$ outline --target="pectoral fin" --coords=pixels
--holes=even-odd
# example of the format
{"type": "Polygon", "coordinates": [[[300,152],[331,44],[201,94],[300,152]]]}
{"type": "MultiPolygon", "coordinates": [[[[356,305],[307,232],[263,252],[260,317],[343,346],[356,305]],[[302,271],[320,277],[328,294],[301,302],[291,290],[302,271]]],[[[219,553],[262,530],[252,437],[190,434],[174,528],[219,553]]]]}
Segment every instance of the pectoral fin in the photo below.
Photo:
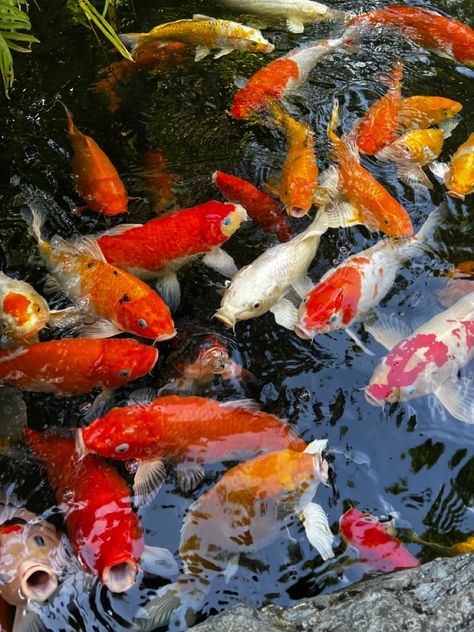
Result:
{"type": "Polygon", "coordinates": [[[474,391],[471,386],[465,383],[461,379],[456,380],[448,379],[434,393],[435,395],[452,416],[461,421],[468,423],[474,423],[474,391]]]}
{"type": "Polygon", "coordinates": [[[158,279],[155,286],[158,293],[168,306],[173,313],[178,307],[180,303],[180,298],[181,298],[179,281],[175,272],[170,271],[162,276],[158,279]]]}
{"type": "Polygon", "coordinates": [[[304,32],[304,26],[303,22],[295,20],[295,19],[288,18],[286,21],[286,25],[288,30],[292,33],[298,34],[304,32]]]}
{"type": "Polygon", "coordinates": [[[24,608],[19,605],[16,609],[13,627],[14,632],[46,632],[47,628],[46,628],[38,614],[29,608],[24,608]]]}
{"type": "Polygon", "coordinates": [[[225,251],[219,248],[215,248],[202,257],[202,262],[208,267],[218,272],[224,276],[230,278],[236,274],[238,270],[232,257],[225,251]]]}
{"type": "Polygon", "coordinates": [[[397,170],[398,175],[401,181],[415,190],[425,188],[432,189],[433,185],[421,167],[413,165],[408,166],[400,165],[397,170]]]}
{"type": "Polygon", "coordinates": [[[223,48],[214,55],[214,59],[217,59],[229,54],[229,53],[233,52],[234,49],[230,48],[223,48]]]}
{"type": "Polygon", "coordinates": [[[412,332],[409,326],[402,322],[393,314],[389,316],[378,315],[376,320],[370,320],[365,323],[365,329],[382,345],[387,349],[390,350],[398,344],[402,340],[408,337],[412,332]]]}
{"type": "Polygon", "coordinates": [[[240,554],[236,554],[230,559],[224,572],[225,583],[228,583],[233,576],[238,572],[239,566],[240,554]]]}
{"type": "Polygon", "coordinates": [[[153,575],[157,575],[163,577],[172,577],[178,573],[178,565],[170,551],[165,548],[145,545],[144,551],[141,557],[140,564],[141,568],[146,572],[153,575]]]}
{"type": "Polygon", "coordinates": [[[200,61],[210,54],[210,49],[206,47],[198,45],[196,48],[195,53],[195,60],[196,62],[200,61]]]}
{"type": "Polygon", "coordinates": [[[101,318],[90,324],[84,324],[79,327],[78,330],[79,335],[83,337],[96,339],[107,338],[123,333],[122,330],[118,329],[112,322],[101,318]]]}
{"type": "Polygon", "coordinates": [[[71,327],[83,323],[85,318],[90,318],[90,315],[87,310],[81,307],[71,307],[60,310],[51,310],[48,324],[54,328],[62,328],[71,327]]]}
{"type": "Polygon", "coordinates": [[[274,315],[276,323],[292,331],[298,320],[298,311],[291,301],[283,297],[277,304],[270,308],[270,312],[274,315]]]}
{"type": "Polygon", "coordinates": [[[447,177],[450,170],[450,166],[446,163],[441,162],[437,161],[433,161],[429,166],[429,168],[434,175],[444,181],[445,181],[447,177]]]}
{"type": "Polygon", "coordinates": [[[292,283],[292,287],[299,297],[302,299],[313,289],[314,285],[310,277],[306,275],[306,276],[301,277],[292,283]]]}
{"type": "Polygon", "coordinates": [[[374,356],[375,354],[366,347],[363,343],[359,337],[351,328],[347,327],[346,326],[345,330],[348,336],[352,338],[357,345],[361,348],[363,352],[370,356],[374,356]]]}
{"type": "Polygon", "coordinates": [[[146,506],[150,501],[158,492],[166,477],[166,468],[161,460],[155,460],[151,461],[144,461],[140,462],[136,470],[133,488],[135,496],[140,497],[139,506],[146,506]]]}
{"type": "Polygon", "coordinates": [[[189,493],[198,487],[205,475],[203,467],[201,464],[193,463],[182,463],[177,466],[177,470],[176,474],[178,487],[185,493],[189,493]]]}
{"type": "Polygon", "coordinates": [[[302,519],[307,537],[312,546],[314,546],[324,560],[334,557],[334,553],[332,549],[333,535],[330,529],[327,516],[321,506],[315,503],[309,503],[304,509],[301,518],[302,519]]]}

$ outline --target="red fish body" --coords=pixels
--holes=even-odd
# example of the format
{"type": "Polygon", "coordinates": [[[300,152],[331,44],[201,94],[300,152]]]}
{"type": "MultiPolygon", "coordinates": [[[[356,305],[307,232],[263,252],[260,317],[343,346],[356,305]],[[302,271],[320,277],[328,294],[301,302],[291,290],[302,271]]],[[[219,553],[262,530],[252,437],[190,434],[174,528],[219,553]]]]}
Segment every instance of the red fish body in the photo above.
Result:
{"type": "Polygon", "coordinates": [[[96,212],[111,216],[127,212],[128,198],[124,186],[117,171],[107,156],[99,146],[92,138],[81,133],[75,126],[70,112],[66,110],[68,121],[68,136],[73,150],[72,167],[78,194],[84,199],[88,208],[96,212]]]}
{"type": "Polygon", "coordinates": [[[287,241],[294,236],[293,232],[281,210],[279,203],[255,187],[250,183],[244,180],[231,175],[216,171],[212,177],[214,183],[219,189],[224,197],[230,202],[240,204],[246,209],[250,218],[266,232],[274,233],[281,243],[287,241]]]}
{"type": "Polygon", "coordinates": [[[123,592],[133,585],[138,568],[138,563],[144,550],[143,531],[139,520],[132,507],[127,484],[113,467],[97,455],[87,455],[81,458],[77,456],[74,440],[53,434],[42,434],[26,428],[25,438],[30,448],[45,468],[51,485],[55,491],[58,504],[62,507],[69,537],[74,550],[87,571],[96,575],[113,592],[123,592]]]}
{"type": "Polygon", "coordinates": [[[345,541],[360,552],[360,561],[367,563],[377,572],[387,573],[392,571],[420,566],[420,562],[414,557],[409,552],[396,537],[388,533],[390,523],[381,523],[378,519],[371,515],[352,508],[343,515],[340,520],[340,532],[345,541]]]}
{"type": "Polygon", "coordinates": [[[121,339],[102,340],[70,338],[61,340],[56,340],[0,351],[0,382],[14,386],[23,390],[51,393],[62,396],[75,395],[89,392],[95,388],[116,388],[148,373],[156,363],[158,352],[155,348],[131,340],[121,339]]]}
{"type": "Polygon", "coordinates": [[[375,26],[393,26],[399,29],[404,37],[426,48],[434,50],[445,56],[470,67],[474,67],[474,30],[467,25],[429,10],[422,8],[400,5],[395,5],[358,15],[350,21],[347,28],[347,32],[356,32],[360,26],[363,32],[375,26]]]}

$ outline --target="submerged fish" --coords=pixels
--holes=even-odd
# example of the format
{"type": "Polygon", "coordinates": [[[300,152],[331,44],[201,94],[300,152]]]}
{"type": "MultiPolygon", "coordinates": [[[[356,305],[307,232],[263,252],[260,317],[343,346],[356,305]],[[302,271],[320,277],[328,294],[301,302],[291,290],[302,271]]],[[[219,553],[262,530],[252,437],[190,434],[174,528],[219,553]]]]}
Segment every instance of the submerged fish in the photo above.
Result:
{"type": "Polygon", "coordinates": [[[230,113],[234,117],[238,119],[245,119],[269,108],[270,105],[276,101],[280,101],[298,88],[307,79],[309,74],[316,64],[328,55],[335,52],[346,40],[342,37],[337,39],[322,40],[308,46],[296,48],[285,55],[271,62],[255,73],[235,95],[230,113]]]}
{"type": "Polygon", "coordinates": [[[68,338],[61,340],[53,340],[0,352],[0,383],[14,386],[23,390],[50,393],[60,396],[66,396],[87,393],[96,388],[109,389],[116,388],[149,373],[156,363],[158,351],[153,347],[124,339],[100,340],[73,338],[68,338]]]}
{"type": "Polygon", "coordinates": [[[467,25],[424,8],[401,5],[393,5],[356,16],[349,21],[346,34],[357,37],[358,33],[364,34],[375,26],[392,26],[398,28],[403,36],[417,44],[434,51],[443,56],[456,61],[467,66],[474,67],[474,31],[467,25]]]}
{"type": "Polygon", "coordinates": [[[71,113],[66,109],[68,125],[68,137],[73,150],[72,167],[76,190],[86,203],[85,207],[107,216],[111,216],[127,212],[128,197],[124,186],[117,171],[107,156],[95,141],[89,136],[82,134],[74,124],[71,113]]]}
{"type": "Polygon", "coordinates": [[[159,151],[153,152],[148,150],[143,156],[141,176],[145,181],[147,193],[151,197],[153,204],[153,211],[158,212],[169,207],[176,201],[176,197],[173,191],[174,184],[179,180],[178,176],[170,171],[166,157],[163,152],[159,151]]]}
{"type": "Polygon", "coordinates": [[[146,392],[138,403],[127,407],[114,408],[88,426],[77,430],[77,443],[81,453],[92,451],[105,457],[122,460],[138,459],[134,487],[135,493],[146,497],[163,482],[167,474],[162,461],[171,461],[178,465],[177,479],[179,487],[185,491],[192,491],[204,477],[203,463],[219,463],[226,460],[250,458],[261,452],[266,452],[285,448],[301,451],[307,446],[291,429],[288,424],[273,415],[258,410],[255,403],[244,400],[222,403],[210,398],[166,396],[149,401],[146,392]]]}
{"type": "Polygon", "coordinates": [[[392,522],[381,522],[371,514],[361,512],[355,508],[351,508],[340,519],[340,533],[344,540],[358,551],[360,555],[360,561],[369,564],[376,572],[387,573],[406,568],[420,567],[420,562],[413,556],[409,552],[395,536],[390,533],[392,529],[392,522]]]}
{"type": "Polygon", "coordinates": [[[294,234],[278,203],[265,193],[261,191],[245,180],[219,171],[215,171],[211,179],[219,189],[224,197],[230,202],[241,205],[246,209],[248,216],[266,232],[274,233],[280,242],[285,242],[292,238],[294,234]]]}
{"type": "Polygon", "coordinates": [[[182,527],[179,551],[183,567],[183,573],[176,583],[162,587],[155,598],[143,607],[149,618],[137,627],[143,632],[165,625],[171,620],[174,629],[185,630],[190,623],[190,619],[200,609],[215,577],[223,573],[228,581],[237,571],[240,554],[258,551],[276,540],[297,517],[303,521],[307,538],[324,560],[333,557],[331,533],[326,514],[321,506],[311,501],[320,483],[326,484],[328,476],[328,464],[321,456],[327,440],[311,442],[302,453],[287,449],[260,456],[237,466],[225,473],[213,488],[201,496],[190,506],[182,527]]]}
{"type": "Polygon", "coordinates": [[[271,108],[271,118],[283,131],[288,144],[288,150],[282,170],[280,180],[275,191],[278,195],[288,214],[298,218],[307,214],[313,205],[319,171],[314,146],[314,132],[309,125],[299,122],[289,115],[282,107],[274,105],[271,108]]]}
{"type": "Polygon", "coordinates": [[[118,593],[126,591],[134,584],[141,560],[146,564],[146,557],[158,568],[161,563],[165,572],[167,567],[173,572],[176,565],[170,553],[165,549],[144,546],[142,527],[138,517],[133,510],[127,484],[114,468],[99,456],[90,454],[79,459],[76,451],[74,439],[51,433],[42,434],[26,427],[24,434],[26,442],[46,470],[49,481],[56,494],[57,501],[63,511],[68,535],[75,553],[88,572],[97,576],[110,591],[118,593]]]}
{"type": "Polygon", "coordinates": [[[472,403],[472,396],[462,380],[457,379],[458,371],[474,357],[474,291],[457,301],[453,306],[432,318],[411,334],[405,324],[397,321],[393,318],[379,318],[379,321],[366,327],[379,343],[386,347],[389,351],[376,368],[365,391],[367,402],[377,406],[383,406],[386,402],[390,403],[409,400],[423,395],[434,394],[454,418],[474,424],[474,407],[472,403]]]}
{"type": "Polygon", "coordinates": [[[372,230],[380,231],[392,237],[409,237],[413,232],[413,228],[407,212],[373,176],[370,172],[363,167],[359,161],[357,148],[354,143],[337,136],[335,132],[335,127],[338,120],[338,105],[337,100],[334,105],[328,130],[328,136],[333,144],[332,155],[338,164],[337,168],[331,167],[323,173],[319,183],[322,203],[330,203],[335,207],[343,220],[340,225],[348,226],[358,224],[363,224],[372,230]],[[324,198],[324,189],[328,197],[324,198]],[[345,198],[346,202],[340,198],[345,198]]]}
{"type": "Polygon", "coordinates": [[[444,97],[432,96],[413,96],[401,100],[398,119],[399,125],[402,129],[406,129],[419,128],[424,129],[439,124],[445,120],[454,118],[461,110],[463,106],[458,102],[444,97]]]}
{"type": "Polygon", "coordinates": [[[297,319],[297,309],[286,296],[293,288],[302,298],[306,294],[310,280],[305,275],[316,253],[321,237],[329,227],[336,227],[340,225],[338,216],[334,213],[322,209],[307,229],[286,243],[280,244],[268,249],[250,264],[240,269],[225,290],[220,307],[214,315],[226,325],[234,328],[237,322],[261,316],[270,310],[273,314],[277,323],[287,328],[292,329],[297,319]]]}
{"type": "Polygon", "coordinates": [[[403,75],[403,63],[398,60],[395,64],[387,80],[388,86],[388,91],[384,96],[372,105],[364,116],[355,126],[349,137],[355,141],[360,151],[366,154],[375,154],[396,139],[396,134],[398,127],[398,118],[401,101],[401,83],[403,75]]]}
{"type": "Polygon", "coordinates": [[[304,32],[304,24],[310,22],[315,22],[335,17],[340,15],[338,12],[334,13],[330,8],[325,5],[312,0],[218,0],[218,4],[234,9],[266,17],[271,20],[278,19],[285,19],[288,30],[294,33],[300,33],[304,32]]]}
{"type": "Polygon", "coordinates": [[[185,19],[159,25],[153,28],[150,32],[138,34],[132,33],[120,35],[120,39],[134,52],[136,48],[155,42],[181,42],[196,47],[195,61],[199,61],[208,55],[212,49],[220,49],[215,58],[225,55],[236,49],[256,53],[271,53],[275,47],[265,39],[259,30],[239,23],[196,14],[190,19],[185,19]]]}
{"type": "Polygon", "coordinates": [[[343,329],[360,344],[359,340],[350,328],[353,323],[367,318],[371,312],[387,294],[393,286],[399,267],[406,261],[421,254],[426,246],[426,240],[433,231],[446,217],[446,206],[442,205],[430,215],[416,235],[406,239],[387,239],[380,241],[373,246],[349,257],[336,267],[326,272],[320,280],[303,300],[298,311],[298,322],[295,326],[295,331],[300,338],[311,338],[316,335],[343,329]]]}
{"type": "Polygon", "coordinates": [[[202,256],[203,263],[227,276],[232,276],[236,270],[233,259],[219,247],[236,232],[247,216],[245,209],[239,205],[211,201],[200,205],[167,213],[142,225],[122,224],[102,234],[97,240],[98,246],[109,263],[120,267],[144,279],[158,278],[157,288],[169,305],[176,306],[180,303],[180,286],[175,272],[195,257],[202,256]]]}
{"type": "Polygon", "coordinates": [[[474,191],[474,131],[463,144],[456,150],[451,159],[450,165],[443,163],[435,163],[430,167],[434,174],[443,179],[449,195],[456,198],[463,199],[474,191]]]}
{"type": "Polygon", "coordinates": [[[36,238],[43,258],[53,278],[51,282],[44,287],[46,291],[64,291],[78,307],[82,307],[91,324],[81,326],[81,333],[88,337],[106,338],[124,332],[156,340],[167,340],[176,334],[168,308],[162,299],[145,283],[128,272],[107,263],[100,249],[94,241],[86,237],[70,243],[56,235],[49,244],[41,237],[42,217],[36,210],[31,210],[32,218],[31,231],[36,238]]]}

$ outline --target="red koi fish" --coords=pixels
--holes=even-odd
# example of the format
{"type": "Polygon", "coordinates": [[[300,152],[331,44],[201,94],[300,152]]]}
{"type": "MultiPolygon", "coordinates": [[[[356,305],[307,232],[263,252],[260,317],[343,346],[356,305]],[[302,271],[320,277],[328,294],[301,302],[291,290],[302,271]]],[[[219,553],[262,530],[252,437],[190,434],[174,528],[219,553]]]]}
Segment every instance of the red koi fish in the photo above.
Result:
{"type": "Polygon", "coordinates": [[[395,140],[397,136],[398,124],[398,115],[401,104],[401,83],[403,75],[403,63],[398,61],[394,66],[390,74],[388,81],[389,88],[386,94],[379,100],[372,105],[364,116],[355,126],[349,137],[354,138],[359,150],[366,154],[373,155],[395,140]]]}
{"type": "Polygon", "coordinates": [[[246,210],[250,218],[266,232],[275,234],[280,242],[285,242],[292,238],[294,234],[286,218],[282,212],[279,203],[255,187],[250,183],[245,180],[217,171],[212,175],[212,180],[219,189],[223,196],[230,202],[242,205],[246,210]]]}
{"type": "Polygon", "coordinates": [[[340,533],[344,540],[359,551],[360,561],[369,564],[376,572],[387,573],[402,569],[420,566],[420,562],[410,554],[397,538],[390,534],[391,523],[383,523],[369,513],[361,513],[357,508],[351,508],[340,518],[340,533]]]}
{"type": "MultiPolygon", "coordinates": [[[[99,577],[100,581],[112,592],[119,593],[126,591],[134,584],[140,561],[145,552],[142,525],[132,508],[128,485],[114,467],[97,455],[87,455],[81,458],[77,457],[74,440],[52,433],[42,434],[26,427],[24,434],[27,444],[46,470],[49,481],[56,494],[57,501],[63,511],[68,535],[75,553],[88,572],[99,577]]],[[[165,550],[147,547],[145,558],[154,557],[157,567],[160,561],[174,570],[176,565],[170,553],[165,550]]]]}
{"type": "Polygon", "coordinates": [[[240,226],[241,222],[247,220],[247,213],[242,206],[211,201],[197,206],[167,213],[142,225],[123,224],[104,233],[96,240],[107,261],[144,279],[159,278],[158,288],[160,293],[169,305],[176,306],[180,300],[180,286],[175,272],[194,257],[202,256],[203,263],[227,276],[232,276],[237,270],[231,257],[219,248],[240,226]]]}
{"type": "Polygon", "coordinates": [[[134,489],[137,495],[148,496],[163,480],[166,474],[162,461],[172,461],[178,465],[177,484],[185,491],[190,491],[198,485],[204,476],[202,463],[215,463],[232,459],[251,457],[260,452],[289,448],[301,452],[306,446],[305,442],[296,435],[286,423],[273,415],[259,411],[254,403],[244,400],[225,403],[202,397],[187,397],[169,396],[159,397],[150,402],[146,390],[142,398],[140,392],[134,397],[140,402],[131,406],[114,408],[88,426],[77,430],[77,443],[82,453],[92,451],[103,456],[120,460],[137,459],[139,463],[135,476],[134,489]]]}
{"type": "Polygon", "coordinates": [[[382,406],[387,402],[407,401],[420,396],[431,394],[435,395],[453,417],[467,423],[474,423],[474,412],[471,402],[471,397],[462,380],[453,380],[460,370],[474,358],[474,291],[461,298],[448,309],[437,315],[411,333],[404,323],[398,322],[393,318],[381,319],[365,328],[390,351],[377,366],[365,391],[367,401],[373,405],[382,406]]]}
{"type": "Polygon", "coordinates": [[[258,71],[248,80],[247,84],[236,93],[231,110],[231,115],[238,119],[246,119],[259,112],[266,110],[274,101],[279,101],[296,90],[298,86],[305,82],[309,74],[316,64],[343,44],[345,40],[341,38],[324,40],[305,47],[295,48],[286,55],[273,61],[258,71]]]}
{"type": "Polygon", "coordinates": [[[58,396],[68,396],[88,393],[96,388],[117,388],[146,374],[154,367],[158,357],[157,349],[132,340],[122,339],[101,340],[73,338],[61,339],[0,351],[0,383],[14,386],[23,390],[38,392],[52,393],[58,396]]]}
{"type": "Polygon", "coordinates": [[[125,213],[127,209],[128,197],[124,186],[117,171],[107,156],[95,141],[89,136],[83,134],[74,124],[71,113],[66,109],[68,125],[68,137],[73,150],[72,167],[77,193],[87,202],[85,207],[102,214],[109,216],[125,213]]]}
{"type": "Polygon", "coordinates": [[[402,35],[415,43],[432,50],[443,56],[470,67],[474,67],[474,31],[469,26],[451,18],[448,18],[433,11],[422,8],[402,5],[394,5],[356,16],[348,24],[345,36],[359,32],[363,34],[375,26],[393,26],[400,30],[402,35]]]}
{"type": "Polygon", "coordinates": [[[179,178],[170,171],[166,158],[163,152],[145,152],[143,156],[143,167],[141,174],[146,184],[146,189],[153,202],[155,212],[159,212],[170,206],[176,201],[176,197],[172,189],[179,178]]]}

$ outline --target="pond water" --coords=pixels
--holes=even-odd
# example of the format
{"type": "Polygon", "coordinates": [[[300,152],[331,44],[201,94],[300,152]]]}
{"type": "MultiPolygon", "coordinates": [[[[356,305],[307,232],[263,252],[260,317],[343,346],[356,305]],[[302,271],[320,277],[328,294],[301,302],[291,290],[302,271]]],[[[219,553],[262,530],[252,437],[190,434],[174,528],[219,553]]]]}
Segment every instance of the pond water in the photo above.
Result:
{"type": "MultiPolygon", "coordinates": [[[[0,236],[2,269],[41,288],[46,274],[19,213],[27,196],[41,196],[48,209],[48,230],[68,237],[102,230],[111,224],[94,213],[74,214],[78,199],[74,191],[62,101],[72,110],[77,126],[100,144],[122,175],[130,195],[145,198],[131,203],[126,222],[142,222],[155,216],[138,173],[144,151],[164,151],[171,171],[177,175],[177,207],[187,207],[220,197],[209,178],[216,169],[248,179],[261,187],[282,164],[286,148],[281,136],[258,124],[233,120],[228,113],[238,77],[249,77],[271,58],[280,56],[294,47],[333,34],[338,25],[326,23],[308,25],[300,36],[279,28],[265,29],[265,35],[276,47],[272,57],[235,52],[228,56],[174,67],[157,74],[142,69],[119,91],[123,103],[112,115],[102,95],[93,89],[99,69],[118,58],[85,29],[72,23],[64,2],[51,1],[30,6],[35,35],[41,40],[30,56],[15,57],[16,81],[9,101],[3,99],[0,114],[1,138],[0,236]]],[[[378,409],[368,405],[363,392],[384,349],[358,329],[375,356],[369,358],[343,331],[307,342],[275,324],[272,314],[237,324],[235,335],[211,317],[221,301],[216,289],[224,279],[198,263],[180,272],[183,299],[174,319],[178,330],[217,332],[226,337],[235,359],[256,377],[238,384],[216,380],[198,393],[222,400],[254,398],[265,410],[286,419],[305,440],[328,438],[331,486],[319,488],[317,498],[327,512],[332,530],[337,535],[339,518],[351,505],[378,516],[397,516],[399,526],[413,529],[422,539],[445,545],[460,542],[474,531],[474,428],[452,418],[431,396],[378,409]]],[[[405,61],[403,95],[441,95],[464,103],[461,119],[440,158],[446,160],[471,132],[474,109],[474,72],[389,34],[370,35],[350,56],[337,53],[319,63],[292,102],[296,117],[313,126],[320,168],[328,165],[328,144],[325,132],[334,95],[340,98],[345,132],[386,89],[378,77],[400,58],[405,61]]],[[[201,619],[243,601],[256,607],[269,603],[289,605],[301,598],[334,591],[369,574],[371,568],[356,562],[357,553],[336,536],[334,558],[324,563],[305,537],[303,526],[296,524],[269,547],[242,557],[239,570],[227,585],[222,577],[216,580],[202,610],[201,619]]],[[[449,217],[433,238],[431,253],[402,267],[394,286],[380,308],[385,314],[395,313],[414,328],[443,309],[435,293],[445,285],[444,274],[454,265],[474,258],[471,229],[473,196],[463,201],[448,199],[449,217]]],[[[113,595],[97,586],[90,591],[69,585],[42,614],[48,630],[126,630],[137,607],[163,581],[146,578],[125,595],[113,595]]],[[[171,474],[157,497],[141,514],[147,543],[169,548],[177,556],[180,528],[187,509],[195,498],[212,487],[229,465],[207,467],[204,483],[191,495],[180,493],[171,474]]],[[[119,8],[120,32],[147,31],[154,25],[200,13],[248,22],[248,18],[206,1],[136,0],[119,8]]],[[[14,483],[30,509],[42,513],[56,503],[43,471],[26,452],[23,460],[1,457],[2,483],[14,483]]],[[[393,166],[365,156],[362,161],[408,210],[416,232],[429,212],[445,199],[445,189],[436,181],[432,191],[415,195],[397,179],[393,166]]],[[[313,281],[350,254],[374,244],[378,237],[362,227],[327,232],[309,272],[313,281]]],[[[25,394],[31,427],[74,426],[80,417],[78,407],[93,396],[59,400],[49,396],[25,394]]],[[[224,246],[241,268],[276,241],[249,222],[224,246]]],[[[437,10],[472,25],[472,0],[434,0],[430,4],[420,1],[415,4],[437,10]]],[[[153,374],[121,390],[115,398],[123,401],[134,388],[163,385],[167,381],[166,361],[171,345],[160,345],[161,358],[153,374]]],[[[406,547],[423,563],[437,556],[436,549],[406,540],[406,547]]],[[[358,12],[389,3],[337,1],[338,9],[358,12]]],[[[308,219],[291,221],[297,232],[307,225],[308,219]]]]}

